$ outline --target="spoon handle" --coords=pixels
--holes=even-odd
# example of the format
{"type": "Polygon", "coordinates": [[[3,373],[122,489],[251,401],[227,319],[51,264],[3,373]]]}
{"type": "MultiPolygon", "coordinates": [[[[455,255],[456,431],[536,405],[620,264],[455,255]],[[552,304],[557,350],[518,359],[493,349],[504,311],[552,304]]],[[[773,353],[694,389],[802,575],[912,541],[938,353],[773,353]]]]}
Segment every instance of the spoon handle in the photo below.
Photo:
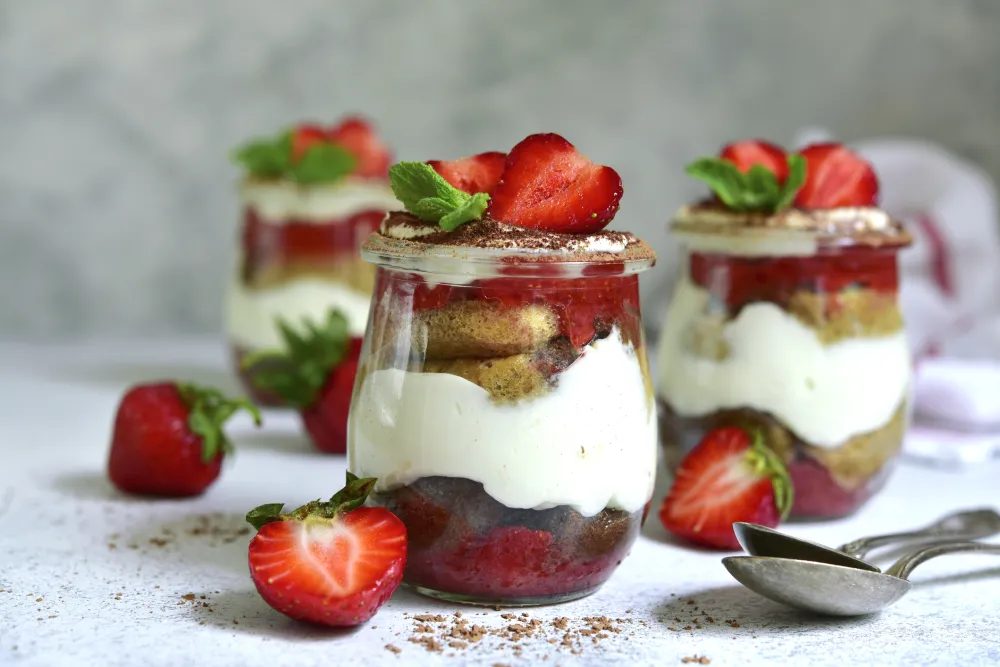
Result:
{"type": "Polygon", "coordinates": [[[939,556],[956,553],[971,552],[987,553],[1000,555],[1000,545],[972,542],[956,542],[933,545],[920,549],[903,557],[884,572],[886,574],[903,579],[907,579],[914,569],[923,562],[939,556]]]}
{"type": "Polygon", "coordinates": [[[919,542],[933,542],[947,540],[968,540],[984,538],[1000,533],[1000,514],[991,509],[977,509],[950,514],[930,525],[918,530],[880,535],[859,539],[840,546],[838,550],[845,554],[863,560],[872,549],[896,543],[919,542]]]}

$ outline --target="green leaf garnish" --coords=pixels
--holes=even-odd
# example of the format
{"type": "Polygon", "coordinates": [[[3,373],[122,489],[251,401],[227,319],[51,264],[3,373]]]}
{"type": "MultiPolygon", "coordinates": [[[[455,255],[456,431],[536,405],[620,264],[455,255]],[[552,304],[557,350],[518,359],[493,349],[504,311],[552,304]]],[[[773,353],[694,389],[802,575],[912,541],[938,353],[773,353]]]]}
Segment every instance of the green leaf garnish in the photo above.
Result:
{"type": "Polygon", "coordinates": [[[453,231],[466,222],[481,219],[489,201],[489,195],[485,193],[478,193],[471,195],[454,187],[436,172],[429,164],[420,162],[401,162],[391,166],[389,171],[390,185],[395,195],[408,211],[422,220],[439,224],[444,231],[453,231]]]}
{"type": "Polygon", "coordinates": [[[771,481],[775,500],[775,506],[778,510],[782,520],[786,518],[792,507],[794,500],[794,490],[789,473],[782,459],[767,445],[762,430],[758,428],[746,428],[752,439],[752,444],[746,454],[746,459],[756,476],[769,477],[771,481]]]}
{"type": "Polygon", "coordinates": [[[306,408],[314,403],[329,377],[331,370],[340,364],[346,355],[350,335],[346,318],[339,310],[330,310],[325,322],[318,323],[303,318],[301,332],[280,319],[276,322],[285,344],[286,350],[262,350],[245,356],[241,366],[250,372],[251,381],[258,389],[275,394],[285,402],[297,408],[306,408]]]}
{"type": "Polygon", "coordinates": [[[202,438],[202,462],[207,463],[213,460],[220,451],[227,454],[232,452],[232,444],[223,431],[223,425],[237,410],[244,409],[251,414],[257,427],[261,425],[261,415],[258,407],[246,399],[231,399],[226,397],[218,390],[189,383],[177,383],[178,392],[189,409],[188,426],[193,432],[202,438]]]}
{"type": "Polygon", "coordinates": [[[292,161],[292,131],[288,130],[272,138],[263,138],[250,141],[234,151],[233,159],[251,175],[261,178],[286,178],[303,185],[312,185],[337,181],[354,172],[357,161],[353,155],[341,146],[331,143],[318,143],[311,146],[298,161],[292,161]]]}
{"type": "Polygon", "coordinates": [[[332,519],[352,511],[362,506],[376,484],[376,478],[360,478],[347,471],[347,479],[345,487],[333,495],[329,501],[314,500],[288,513],[281,513],[284,506],[281,502],[261,505],[247,513],[245,520],[258,530],[268,523],[286,520],[302,520],[308,517],[332,519]]]}
{"type": "Polygon", "coordinates": [[[747,173],[743,173],[730,161],[719,158],[701,158],[687,165],[686,172],[693,177],[706,183],[728,208],[738,211],[754,211],[774,213],[789,207],[805,181],[806,164],[804,159],[799,153],[787,156],[789,174],[784,184],[780,186],[774,173],[761,165],[753,165],[747,173]]]}

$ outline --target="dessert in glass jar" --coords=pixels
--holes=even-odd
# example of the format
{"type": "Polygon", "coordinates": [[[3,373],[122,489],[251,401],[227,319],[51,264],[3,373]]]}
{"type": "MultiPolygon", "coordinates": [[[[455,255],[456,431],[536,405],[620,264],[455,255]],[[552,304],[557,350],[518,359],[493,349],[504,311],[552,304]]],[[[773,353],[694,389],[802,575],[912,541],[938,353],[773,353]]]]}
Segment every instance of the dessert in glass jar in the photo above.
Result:
{"type": "Polygon", "coordinates": [[[616,212],[622,191],[620,178],[611,168],[593,164],[560,135],[531,135],[505,155],[493,152],[450,162],[400,163],[391,169],[393,188],[408,211],[392,212],[363,246],[362,255],[377,265],[376,286],[352,402],[348,431],[348,462],[351,473],[379,479],[372,499],[395,513],[407,527],[409,543],[404,583],[425,595],[478,604],[533,605],[578,598],[597,590],[631,550],[652,494],[657,457],[655,408],[639,305],[638,275],[656,260],[650,247],[630,233],[603,230],[616,212]]]}
{"type": "Polygon", "coordinates": [[[259,390],[250,380],[252,370],[242,362],[248,355],[262,350],[283,351],[287,344],[278,324],[283,321],[295,331],[301,331],[307,321],[324,322],[332,308],[340,311],[347,319],[351,334],[360,342],[366,321],[374,274],[372,267],[360,259],[358,248],[367,235],[376,228],[387,210],[398,207],[387,180],[391,155],[365,120],[349,117],[332,129],[308,124],[242,146],[234,156],[246,173],[239,189],[243,207],[238,263],[225,297],[226,329],[240,376],[257,402],[267,405],[283,404],[274,394],[259,390]]]}
{"type": "Polygon", "coordinates": [[[719,158],[706,158],[689,165],[688,173],[708,183],[715,195],[712,199],[680,209],[671,228],[683,247],[683,262],[659,342],[657,387],[662,440],[671,466],[711,428],[739,424],[761,429],[768,444],[785,462],[796,493],[791,516],[818,518],[848,516],[881,487],[900,448],[907,422],[911,375],[911,358],[898,299],[897,254],[912,240],[903,227],[877,206],[878,181],[870,165],[840,144],[815,144],[792,156],[766,142],[748,141],[727,146],[719,158]]]}

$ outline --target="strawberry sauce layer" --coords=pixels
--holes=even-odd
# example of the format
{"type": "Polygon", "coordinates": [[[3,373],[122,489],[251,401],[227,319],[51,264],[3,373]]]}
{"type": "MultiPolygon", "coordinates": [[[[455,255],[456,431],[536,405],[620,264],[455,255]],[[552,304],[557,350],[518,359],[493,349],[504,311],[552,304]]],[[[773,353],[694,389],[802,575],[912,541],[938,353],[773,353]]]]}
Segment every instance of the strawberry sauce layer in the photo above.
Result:
{"type": "Polygon", "coordinates": [[[897,252],[865,248],[851,248],[834,253],[803,257],[765,257],[759,258],[717,254],[692,253],[690,257],[690,273],[692,281],[722,299],[728,308],[735,311],[751,302],[765,301],[784,306],[796,291],[804,290],[817,293],[834,294],[841,291],[857,287],[894,295],[898,289],[897,252]]]}
{"type": "Polygon", "coordinates": [[[591,518],[564,507],[541,510],[508,509],[484,492],[481,485],[463,478],[423,478],[412,485],[382,494],[376,500],[397,515],[407,527],[409,550],[404,582],[443,593],[496,602],[564,597],[589,592],[606,581],[628,553],[639,532],[643,512],[628,513],[608,509],[591,518]]]}
{"type": "Polygon", "coordinates": [[[283,265],[291,262],[325,260],[346,255],[356,255],[361,244],[369,233],[377,229],[385,214],[385,210],[367,210],[348,217],[320,222],[290,219],[278,224],[270,224],[260,219],[253,209],[248,207],[244,213],[244,222],[241,241],[244,257],[244,275],[251,275],[257,270],[265,266],[283,265]]]}

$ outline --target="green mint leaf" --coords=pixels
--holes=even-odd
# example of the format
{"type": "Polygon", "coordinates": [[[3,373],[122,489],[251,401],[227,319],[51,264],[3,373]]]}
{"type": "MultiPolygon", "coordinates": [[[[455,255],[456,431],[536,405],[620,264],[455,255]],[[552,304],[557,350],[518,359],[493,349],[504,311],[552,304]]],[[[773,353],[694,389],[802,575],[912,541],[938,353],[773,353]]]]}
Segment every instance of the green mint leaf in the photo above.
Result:
{"type": "Polygon", "coordinates": [[[737,167],[729,161],[718,158],[701,158],[687,165],[686,172],[691,176],[706,183],[726,206],[735,210],[745,210],[744,205],[745,200],[744,193],[748,188],[746,175],[739,171],[737,167]]]}
{"type": "Polygon", "coordinates": [[[352,173],[356,165],[356,158],[343,148],[333,144],[316,144],[307,151],[298,162],[292,165],[289,172],[292,179],[301,184],[307,185],[337,181],[352,173]]]}
{"type": "Polygon", "coordinates": [[[389,168],[390,184],[395,195],[409,212],[424,221],[437,223],[446,231],[452,231],[462,224],[481,218],[489,198],[484,192],[472,196],[452,186],[427,163],[415,162],[400,162],[389,168]]]}
{"type": "Polygon", "coordinates": [[[774,204],[774,211],[780,211],[790,206],[794,200],[798,192],[805,183],[806,175],[806,159],[800,154],[791,154],[787,156],[787,162],[789,170],[788,176],[784,185],[774,204]]]}
{"type": "Polygon", "coordinates": [[[281,513],[284,506],[282,503],[271,503],[258,506],[247,513],[245,520],[258,530],[265,525],[272,522],[282,520],[281,513]]]}
{"type": "Polygon", "coordinates": [[[473,195],[465,202],[456,209],[441,218],[439,224],[443,230],[449,232],[453,231],[463,224],[470,221],[481,219],[483,214],[487,207],[489,202],[489,196],[485,193],[478,193],[473,195]]]}
{"type": "Polygon", "coordinates": [[[265,178],[282,176],[289,164],[290,150],[285,148],[283,141],[265,139],[252,141],[238,148],[233,154],[233,159],[252,175],[265,178]]]}

